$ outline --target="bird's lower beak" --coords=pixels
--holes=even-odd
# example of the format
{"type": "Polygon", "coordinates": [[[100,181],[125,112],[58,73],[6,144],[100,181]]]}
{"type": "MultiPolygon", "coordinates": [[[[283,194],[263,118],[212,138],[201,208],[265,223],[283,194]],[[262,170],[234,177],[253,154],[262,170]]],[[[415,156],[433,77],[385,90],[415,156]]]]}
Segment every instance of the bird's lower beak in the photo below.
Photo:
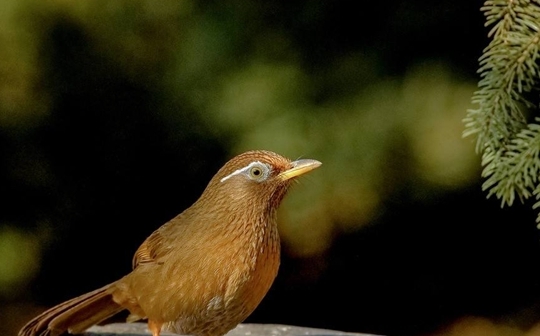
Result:
{"type": "Polygon", "coordinates": [[[285,181],[295,177],[302,175],[320,166],[322,163],[316,160],[308,159],[303,159],[301,160],[293,161],[291,164],[292,168],[282,172],[277,177],[283,181],[285,181]]]}

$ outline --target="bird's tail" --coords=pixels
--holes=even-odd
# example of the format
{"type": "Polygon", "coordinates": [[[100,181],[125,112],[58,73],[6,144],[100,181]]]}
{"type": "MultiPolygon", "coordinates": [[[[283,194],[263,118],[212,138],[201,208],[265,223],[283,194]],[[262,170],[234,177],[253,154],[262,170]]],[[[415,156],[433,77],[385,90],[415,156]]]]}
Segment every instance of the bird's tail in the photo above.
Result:
{"type": "Polygon", "coordinates": [[[77,334],[81,333],[90,327],[124,310],[122,306],[113,301],[111,290],[113,283],[93,291],[67,301],[53,307],[36,317],[25,325],[19,332],[18,336],[53,336],[60,335],[66,332],[77,334]]]}

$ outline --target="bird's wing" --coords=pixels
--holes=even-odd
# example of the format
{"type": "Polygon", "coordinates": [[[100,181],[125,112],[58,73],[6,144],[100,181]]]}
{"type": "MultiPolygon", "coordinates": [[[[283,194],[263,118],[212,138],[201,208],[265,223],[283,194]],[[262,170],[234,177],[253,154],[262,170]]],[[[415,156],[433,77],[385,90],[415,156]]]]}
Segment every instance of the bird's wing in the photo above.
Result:
{"type": "Polygon", "coordinates": [[[168,252],[168,248],[164,248],[163,240],[163,236],[159,229],[151,234],[140,246],[135,253],[132,261],[132,265],[133,269],[142,264],[152,263],[156,262],[158,258],[164,255],[168,252]]]}
{"type": "Polygon", "coordinates": [[[189,220],[185,220],[184,213],[181,214],[172,219],[153,232],[140,246],[135,253],[132,262],[133,269],[142,264],[156,263],[161,265],[164,261],[164,257],[170,253],[173,245],[177,243],[177,238],[180,237],[185,240],[185,238],[189,236],[185,234],[186,229],[188,226],[189,220]]]}

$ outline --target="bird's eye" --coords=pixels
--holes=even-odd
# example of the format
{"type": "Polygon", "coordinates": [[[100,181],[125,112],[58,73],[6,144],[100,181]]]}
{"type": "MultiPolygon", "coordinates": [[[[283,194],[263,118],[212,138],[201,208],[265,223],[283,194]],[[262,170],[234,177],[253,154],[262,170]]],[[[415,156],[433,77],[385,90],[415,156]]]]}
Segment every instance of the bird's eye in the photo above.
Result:
{"type": "Polygon", "coordinates": [[[256,167],[252,167],[250,171],[250,175],[254,178],[256,178],[260,177],[263,173],[261,169],[262,168],[256,167]]]}
{"type": "Polygon", "coordinates": [[[256,162],[251,165],[248,170],[248,174],[249,178],[255,181],[261,181],[265,180],[268,176],[270,170],[268,166],[264,164],[259,162],[256,162]]]}
{"type": "Polygon", "coordinates": [[[244,167],[235,171],[221,179],[220,181],[223,182],[234,176],[241,174],[246,176],[250,179],[257,182],[261,182],[267,179],[271,171],[271,167],[268,165],[259,161],[255,161],[244,167]]]}

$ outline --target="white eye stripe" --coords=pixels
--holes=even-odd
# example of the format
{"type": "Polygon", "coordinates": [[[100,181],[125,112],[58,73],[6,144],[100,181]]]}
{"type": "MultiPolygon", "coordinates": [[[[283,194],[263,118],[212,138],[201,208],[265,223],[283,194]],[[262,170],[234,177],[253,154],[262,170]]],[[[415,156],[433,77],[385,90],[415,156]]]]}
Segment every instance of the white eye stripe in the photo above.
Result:
{"type": "Polygon", "coordinates": [[[244,173],[250,170],[252,167],[257,166],[262,166],[266,167],[266,165],[258,161],[253,161],[255,162],[252,162],[248,165],[242,168],[237,170],[221,179],[220,182],[224,182],[225,181],[233,176],[244,173]]]}

